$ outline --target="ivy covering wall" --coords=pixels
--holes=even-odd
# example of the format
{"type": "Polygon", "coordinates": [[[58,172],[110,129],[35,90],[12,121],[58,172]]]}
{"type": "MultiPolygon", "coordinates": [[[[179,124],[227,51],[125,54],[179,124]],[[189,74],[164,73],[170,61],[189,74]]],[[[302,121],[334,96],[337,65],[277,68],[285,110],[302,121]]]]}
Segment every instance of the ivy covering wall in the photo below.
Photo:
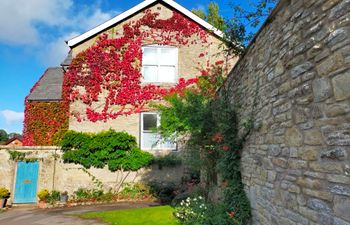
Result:
{"type": "MultiPolygon", "coordinates": [[[[151,84],[146,85],[141,84],[142,74],[142,45],[149,44],[167,45],[175,47],[201,45],[204,49],[212,43],[208,43],[209,32],[202,28],[196,23],[179,13],[175,12],[167,19],[159,19],[159,14],[148,9],[141,13],[141,18],[124,24],[122,32],[118,33],[117,38],[110,38],[106,33],[99,36],[94,45],[78,54],[73,60],[64,76],[62,102],[37,102],[25,101],[24,145],[54,145],[68,128],[69,118],[74,118],[79,122],[86,120],[93,122],[102,121],[106,122],[111,119],[115,119],[120,116],[125,116],[145,111],[151,102],[162,100],[166,95],[183,92],[186,88],[197,83],[199,77],[188,79],[180,78],[176,85],[170,88],[166,88],[151,84]],[[85,105],[85,109],[79,111],[69,110],[69,105],[76,101],[85,105]]],[[[199,59],[206,56],[209,52],[203,52],[198,55],[199,59]]],[[[199,76],[208,76],[205,71],[199,76]]],[[[208,68],[211,63],[207,62],[208,68]]]]}

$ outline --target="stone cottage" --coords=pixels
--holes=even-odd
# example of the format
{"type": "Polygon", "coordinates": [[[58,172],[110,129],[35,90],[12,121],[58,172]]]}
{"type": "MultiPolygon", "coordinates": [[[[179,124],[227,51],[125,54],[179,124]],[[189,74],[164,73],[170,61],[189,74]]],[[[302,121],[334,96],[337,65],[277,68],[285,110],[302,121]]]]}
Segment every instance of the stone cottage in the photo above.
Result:
{"type": "MultiPolygon", "coordinates": [[[[158,103],[164,94],[175,92],[195,83],[198,76],[216,62],[233,64],[236,59],[228,59],[222,54],[223,33],[172,0],[147,0],[106,22],[68,41],[70,52],[60,67],[48,68],[40,79],[33,87],[26,99],[23,147],[12,147],[0,146],[0,153],[0,177],[0,185],[10,189],[13,203],[24,203],[37,202],[36,192],[43,189],[73,192],[80,188],[97,188],[90,177],[94,177],[103,183],[105,189],[114,188],[120,183],[120,172],[113,173],[106,169],[92,168],[86,171],[80,165],[64,164],[59,157],[62,153],[59,147],[54,146],[65,131],[70,130],[86,132],[97,132],[110,129],[126,132],[136,137],[141,149],[157,154],[178,151],[177,144],[163,139],[151,130],[159,124],[160,115],[152,109],[151,102],[158,103]],[[16,150],[37,161],[29,163],[17,162],[9,158],[11,150],[16,150]]],[[[178,182],[184,172],[181,167],[167,169],[148,168],[126,174],[125,182],[147,181],[157,179],[178,182]]]]}
{"type": "MultiPolygon", "coordinates": [[[[60,67],[48,69],[43,76],[33,88],[27,99],[24,139],[24,145],[53,145],[56,134],[65,129],[86,132],[95,132],[111,129],[118,131],[125,131],[136,137],[142,150],[176,150],[177,145],[166,140],[160,141],[159,135],[151,132],[151,127],[156,127],[160,119],[159,115],[146,105],[150,102],[157,102],[159,98],[159,92],[165,91],[172,87],[187,84],[200,75],[199,68],[205,68],[219,60],[225,59],[222,53],[223,36],[222,32],[198,17],[174,1],[168,0],[159,1],[147,0],[112,19],[66,42],[71,49],[67,58],[60,67]],[[92,64],[97,63],[100,67],[109,65],[105,74],[101,71],[99,79],[91,78],[85,87],[79,86],[84,78],[82,67],[76,68],[79,60],[83,60],[84,65],[88,64],[89,70],[96,69],[92,64]],[[97,59],[97,48],[107,48],[107,45],[120,48],[119,55],[108,54],[109,60],[105,59],[97,59]],[[117,83],[117,93],[105,91],[112,82],[117,83]],[[37,103],[42,106],[41,115],[34,116],[34,108],[38,109],[37,103]],[[125,59],[117,62],[110,59],[121,57],[125,59]],[[54,112],[50,104],[56,104],[58,109],[54,112]],[[128,62],[127,56],[130,51],[133,56],[128,62]],[[129,49],[125,53],[119,45],[129,49]],[[128,66],[134,63],[133,68],[122,68],[128,66]],[[45,127],[49,129],[42,132],[38,131],[45,127]],[[137,81],[127,79],[136,76],[137,81]],[[64,93],[63,88],[69,89],[68,93],[64,93]],[[64,113],[69,114],[69,118],[63,117],[64,113]],[[47,120],[43,114],[51,115],[47,120]],[[85,57],[90,57],[89,61],[85,61],[85,57]],[[93,93],[92,88],[98,89],[93,93]],[[67,87],[69,82],[74,83],[67,87]],[[66,101],[66,106],[61,105],[66,101]],[[40,125],[37,124],[40,119],[40,125]]],[[[231,59],[231,65],[235,61],[231,59]]]]}

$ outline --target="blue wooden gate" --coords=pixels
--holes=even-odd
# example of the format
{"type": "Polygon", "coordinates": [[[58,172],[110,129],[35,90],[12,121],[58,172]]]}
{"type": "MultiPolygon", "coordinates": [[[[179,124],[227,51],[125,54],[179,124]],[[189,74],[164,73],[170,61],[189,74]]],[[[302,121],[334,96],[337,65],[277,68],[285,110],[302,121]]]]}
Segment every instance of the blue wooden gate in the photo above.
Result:
{"type": "Polygon", "coordinates": [[[39,163],[37,162],[18,162],[17,165],[17,171],[15,188],[14,199],[14,203],[35,203],[36,201],[37,190],[38,176],[39,163]]]}

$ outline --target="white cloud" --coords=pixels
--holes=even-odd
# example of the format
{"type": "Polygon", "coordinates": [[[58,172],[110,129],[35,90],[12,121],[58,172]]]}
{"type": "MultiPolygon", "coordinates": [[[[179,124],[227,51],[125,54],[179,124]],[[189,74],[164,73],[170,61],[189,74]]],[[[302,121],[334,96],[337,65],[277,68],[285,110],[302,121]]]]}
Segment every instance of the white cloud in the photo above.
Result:
{"type": "Polygon", "coordinates": [[[116,11],[103,12],[101,9],[99,0],[93,4],[78,4],[72,0],[16,0],[16,4],[11,0],[0,0],[0,21],[7,21],[0,23],[0,43],[11,45],[24,45],[30,47],[32,54],[36,55],[45,66],[58,66],[65,58],[69,50],[65,41],[86,31],[108,20],[119,13],[116,11]]]}
{"type": "Polygon", "coordinates": [[[64,60],[67,55],[69,51],[69,47],[66,45],[65,40],[69,40],[69,39],[79,35],[79,33],[73,32],[61,37],[60,37],[53,41],[47,44],[44,48],[40,50],[39,57],[46,65],[51,66],[58,66],[64,60]]]}
{"type": "Polygon", "coordinates": [[[12,0],[1,0],[0,3],[0,25],[0,41],[9,44],[35,44],[40,40],[40,35],[36,25],[41,24],[52,26],[61,24],[67,22],[67,14],[73,3],[71,0],[16,0],[16,3],[12,0]]]}
{"type": "Polygon", "coordinates": [[[24,117],[24,113],[22,112],[18,112],[10,110],[2,110],[4,111],[0,111],[1,115],[4,117],[6,124],[11,124],[21,122],[23,122],[24,117]]]}

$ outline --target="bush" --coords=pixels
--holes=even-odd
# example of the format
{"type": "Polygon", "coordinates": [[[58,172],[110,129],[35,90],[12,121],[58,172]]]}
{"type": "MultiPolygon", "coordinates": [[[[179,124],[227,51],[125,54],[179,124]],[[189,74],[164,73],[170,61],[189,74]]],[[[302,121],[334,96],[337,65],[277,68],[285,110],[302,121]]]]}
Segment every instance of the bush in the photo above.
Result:
{"type": "Polygon", "coordinates": [[[56,202],[60,200],[60,192],[54,190],[50,192],[46,189],[43,189],[39,191],[37,195],[40,201],[48,202],[48,203],[52,205],[56,203],[56,202]]]}
{"type": "Polygon", "coordinates": [[[242,225],[235,217],[235,212],[228,212],[224,204],[219,204],[207,203],[203,197],[199,196],[200,197],[188,198],[180,203],[180,204],[175,210],[174,215],[182,225],[242,225]]]}
{"type": "Polygon", "coordinates": [[[110,171],[116,171],[122,169],[126,171],[136,171],[143,167],[150,165],[154,156],[149,153],[142,151],[137,147],[136,138],[125,132],[117,132],[110,130],[94,134],[71,131],[66,132],[61,143],[62,149],[64,153],[62,157],[65,163],[72,163],[79,164],[88,169],[92,167],[101,168],[108,166],[110,171]]]}
{"type": "Polygon", "coordinates": [[[151,193],[151,187],[143,183],[137,183],[135,184],[125,184],[121,192],[119,194],[118,192],[118,197],[122,198],[123,199],[141,199],[151,197],[153,197],[151,193]]]}
{"type": "Polygon", "coordinates": [[[0,187],[0,199],[6,199],[10,197],[10,193],[9,190],[4,187],[0,187]]]}
{"type": "Polygon", "coordinates": [[[203,225],[204,220],[206,212],[207,212],[207,207],[205,201],[203,197],[199,196],[198,198],[188,198],[180,203],[180,206],[177,207],[174,213],[174,216],[178,219],[181,224],[186,225],[203,225]]]}
{"type": "Polygon", "coordinates": [[[51,190],[51,192],[47,199],[47,202],[52,205],[56,203],[56,202],[60,200],[60,192],[58,191],[53,190],[52,192],[51,190]]]}
{"type": "Polygon", "coordinates": [[[78,190],[74,192],[73,198],[74,200],[79,202],[94,201],[100,201],[107,202],[113,200],[114,196],[114,194],[110,191],[106,192],[106,193],[102,190],[93,189],[91,190],[83,188],[79,188],[78,190]]]}
{"type": "Polygon", "coordinates": [[[50,194],[50,193],[47,189],[43,189],[39,191],[37,195],[40,201],[45,201],[45,202],[47,201],[50,194]]]}
{"type": "Polygon", "coordinates": [[[163,204],[170,204],[173,200],[177,194],[178,186],[173,183],[162,183],[155,181],[149,183],[151,193],[154,196],[163,204]]]}

